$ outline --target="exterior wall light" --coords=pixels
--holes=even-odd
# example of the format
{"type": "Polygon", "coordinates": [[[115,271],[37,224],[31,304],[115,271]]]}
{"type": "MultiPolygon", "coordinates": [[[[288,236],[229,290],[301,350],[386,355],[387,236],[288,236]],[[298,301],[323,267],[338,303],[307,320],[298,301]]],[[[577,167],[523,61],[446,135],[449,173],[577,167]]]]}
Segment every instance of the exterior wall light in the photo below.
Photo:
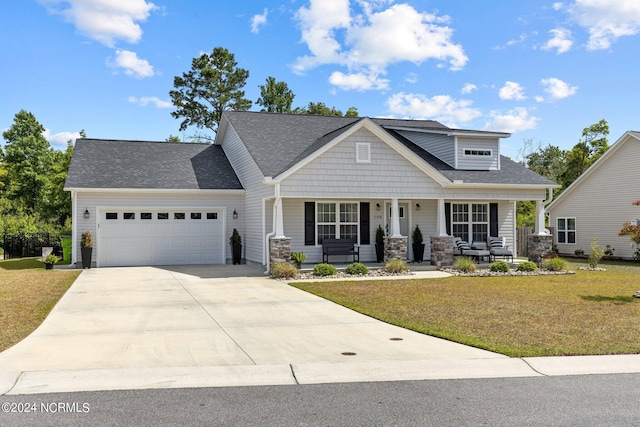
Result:
{"type": "Polygon", "coordinates": [[[377,211],[381,210],[381,206],[380,203],[376,203],[376,210],[379,210],[377,211]]]}
{"type": "Polygon", "coordinates": [[[89,213],[88,209],[85,209],[83,216],[84,216],[84,219],[89,219],[90,217],[90,211],[89,213]]]}
{"type": "Polygon", "coordinates": [[[416,203],[416,210],[420,211],[421,209],[421,207],[419,203],[416,203]]]}
{"type": "Polygon", "coordinates": [[[237,209],[234,209],[232,214],[233,218],[233,219],[237,219],[238,218],[238,214],[236,210],[237,209]]]}

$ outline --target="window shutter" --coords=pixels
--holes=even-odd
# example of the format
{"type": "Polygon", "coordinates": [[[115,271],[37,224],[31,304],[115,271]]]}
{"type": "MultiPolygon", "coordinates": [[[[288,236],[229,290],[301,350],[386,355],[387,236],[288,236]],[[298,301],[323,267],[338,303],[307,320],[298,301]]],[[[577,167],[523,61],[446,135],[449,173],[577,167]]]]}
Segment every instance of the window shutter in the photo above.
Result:
{"type": "Polygon", "coordinates": [[[451,203],[445,203],[445,211],[446,231],[447,235],[451,236],[452,235],[451,230],[451,203]]]}
{"type": "Polygon", "coordinates": [[[360,245],[370,245],[370,203],[366,202],[360,202],[360,245]]]}
{"type": "Polygon", "coordinates": [[[305,245],[315,245],[315,202],[305,202],[305,245]]]}
{"type": "Polygon", "coordinates": [[[493,237],[499,237],[498,208],[498,203],[489,203],[489,228],[490,232],[489,235],[493,237]]]}

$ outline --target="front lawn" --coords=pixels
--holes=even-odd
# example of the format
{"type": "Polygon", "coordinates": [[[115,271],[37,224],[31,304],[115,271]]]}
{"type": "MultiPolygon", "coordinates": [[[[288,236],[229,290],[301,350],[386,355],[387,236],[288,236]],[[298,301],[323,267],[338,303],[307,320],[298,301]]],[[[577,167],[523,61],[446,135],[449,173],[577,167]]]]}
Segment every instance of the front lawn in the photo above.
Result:
{"type": "Polygon", "coordinates": [[[580,271],[577,267],[589,265],[585,261],[570,262],[571,269],[577,272],[573,275],[515,277],[451,277],[443,279],[376,280],[364,281],[300,282],[292,285],[383,321],[420,332],[515,357],[561,355],[627,354],[640,353],[640,300],[631,296],[640,289],[640,264],[626,263],[602,263],[609,271],[580,271]]]}
{"type": "Polygon", "coordinates": [[[0,352],[19,342],[39,326],[62,296],[76,279],[81,272],[80,270],[45,270],[43,264],[36,259],[0,260],[0,352]]]}

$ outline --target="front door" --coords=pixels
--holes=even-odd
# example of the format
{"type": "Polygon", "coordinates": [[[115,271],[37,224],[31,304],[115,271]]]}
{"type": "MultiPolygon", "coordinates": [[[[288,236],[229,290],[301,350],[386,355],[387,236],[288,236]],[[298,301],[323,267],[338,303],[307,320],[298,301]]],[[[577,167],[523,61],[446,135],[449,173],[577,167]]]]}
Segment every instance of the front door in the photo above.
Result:
{"type": "MultiPolygon", "coordinates": [[[[398,206],[399,211],[400,233],[403,236],[408,236],[409,227],[408,212],[408,203],[399,203],[398,206]]],[[[386,203],[386,234],[391,236],[391,221],[392,207],[391,203],[386,203]]]]}

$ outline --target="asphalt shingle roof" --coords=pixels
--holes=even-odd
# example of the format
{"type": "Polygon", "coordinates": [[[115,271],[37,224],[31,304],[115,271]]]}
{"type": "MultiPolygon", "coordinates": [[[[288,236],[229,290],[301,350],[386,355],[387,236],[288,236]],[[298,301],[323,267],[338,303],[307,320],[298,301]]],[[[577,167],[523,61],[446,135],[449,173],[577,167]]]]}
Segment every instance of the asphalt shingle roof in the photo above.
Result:
{"type": "MultiPolygon", "coordinates": [[[[364,118],[337,117],[232,111],[224,113],[264,175],[274,177],[285,171],[347,130],[364,118]]],[[[437,158],[391,129],[401,127],[425,131],[432,130],[438,132],[448,131],[482,133],[477,131],[472,131],[448,128],[437,121],[372,118],[373,121],[381,126],[391,135],[435,168],[451,181],[460,180],[465,183],[494,184],[555,185],[553,182],[539,175],[522,165],[512,161],[505,157],[501,156],[501,169],[491,171],[457,170],[437,158]]]]}
{"type": "Polygon", "coordinates": [[[93,139],[77,139],[65,186],[69,188],[86,188],[151,189],[242,189],[243,187],[220,146],[204,144],[93,139]]]}

